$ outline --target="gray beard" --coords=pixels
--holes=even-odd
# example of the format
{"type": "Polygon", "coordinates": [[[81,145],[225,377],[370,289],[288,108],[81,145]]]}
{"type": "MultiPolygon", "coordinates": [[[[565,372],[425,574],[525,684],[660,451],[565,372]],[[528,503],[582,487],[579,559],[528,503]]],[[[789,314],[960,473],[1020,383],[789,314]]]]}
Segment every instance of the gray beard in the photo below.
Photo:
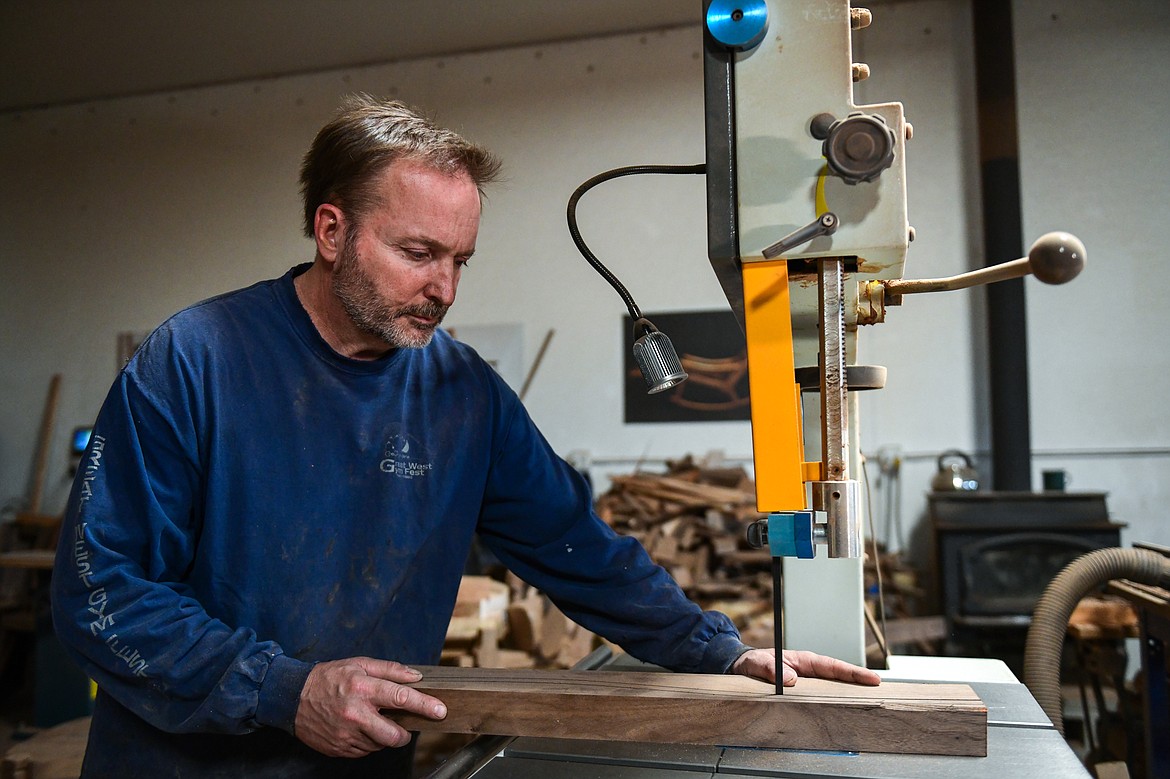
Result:
{"type": "Polygon", "coordinates": [[[447,307],[432,301],[422,305],[396,307],[388,305],[377,296],[373,283],[361,265],[348,239],[340,254],[333,282],[333,291],[355,326],[364,332],[376,336],[394,348],[423,348],[429,344],[439,323],[445,315],[447,307]],[[401,318],[409,315],[438,319],[435,326],[423,329],[406,324],[401,318]]]}

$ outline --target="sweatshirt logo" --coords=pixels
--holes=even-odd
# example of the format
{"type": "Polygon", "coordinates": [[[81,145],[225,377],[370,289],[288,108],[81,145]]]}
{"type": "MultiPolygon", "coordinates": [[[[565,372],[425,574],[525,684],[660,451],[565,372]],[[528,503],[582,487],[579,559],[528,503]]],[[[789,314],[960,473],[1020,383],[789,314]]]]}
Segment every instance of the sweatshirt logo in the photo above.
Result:
{"type": "Polygon", "coordinates": [[[412,479],[425,476],[432,470],[433,466],[432,462],[424,462],[426,455],[418,441],[410,436],[399,434],[394,434],[387,440],[379,466],[381,471],[402,479],[412,479]]]}

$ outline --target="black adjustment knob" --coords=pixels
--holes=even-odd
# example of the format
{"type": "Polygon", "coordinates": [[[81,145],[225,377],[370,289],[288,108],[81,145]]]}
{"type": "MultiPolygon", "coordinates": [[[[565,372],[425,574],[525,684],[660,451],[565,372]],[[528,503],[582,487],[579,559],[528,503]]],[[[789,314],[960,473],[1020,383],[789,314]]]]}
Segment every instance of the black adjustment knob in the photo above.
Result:
{"type": "MultiPolygon", "coordinates": [[[[856,113],[835,122],[828,128],[822,148],[831,171],[850,184],[873,181],[892,164],[894,158],[895,138],[893,131],[881,116],[856,113]]],[[[813,134],[817,137],[819,128],[813,127],[813,134]]]]}
{"type": "Polygon", "coordinates": [[[760,519],[749,524],[746,529],[746,540],[750,547],[758,549],[769,545],[768,538],[768,519],[760,519]]]}

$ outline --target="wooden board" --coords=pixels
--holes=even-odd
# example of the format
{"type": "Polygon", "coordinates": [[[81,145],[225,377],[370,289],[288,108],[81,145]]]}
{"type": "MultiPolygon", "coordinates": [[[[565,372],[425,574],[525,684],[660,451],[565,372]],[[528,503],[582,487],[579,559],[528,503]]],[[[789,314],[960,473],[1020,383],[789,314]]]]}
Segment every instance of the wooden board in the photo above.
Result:
{"type": "Polygon", "coordinates": [[[90,717],[84,717],[45,730],[26,740],[18,742],[11,746],[0,763],[0,777],[31,777],[35,779],[66,779],[79,776],[89,733],[90,717]]]}
{"type": "Polygon", "coordinates": [[[412,686],[443,701],[448,706],[448,717],[438,722],[399,712],[386,712],[409,730],[624,741],[913,754],[986,756],[987,710],[969,685],[886,683],[876,688],[806,678],[778,697],[772,685],[739,676],[600,671],[526,671],[495,669],[463,669],[429,666],[419,668],[424,678],[412,686]]]}

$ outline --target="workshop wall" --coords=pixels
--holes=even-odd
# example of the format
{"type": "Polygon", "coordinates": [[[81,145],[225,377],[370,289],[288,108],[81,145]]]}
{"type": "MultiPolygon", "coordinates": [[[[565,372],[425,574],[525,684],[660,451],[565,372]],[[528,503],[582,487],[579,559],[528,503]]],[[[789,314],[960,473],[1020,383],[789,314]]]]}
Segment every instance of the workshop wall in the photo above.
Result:
{"type": "MultiPolygon", "coordinates": [[[[297,170],[301,153],[345,92],[360,90],[404,99],[497,151],[506,162],[506,180],[489,191],[479,245],[447,324],[456,329],[519,324],[527,367],[550,329],[556,331],[525,404],[558,452],[588,451],[598,475],[633,469],[635,462],[722,449],[731,459],[750,455],[748,423],[622,424],[623,304],[576,252],[565,228],[564,205],[576,185],[604,169],[634,163],[697,163],[703,156],[700,30],[683,29],[422,60],[0,115],[0,249],[4,270],[0,296],[0,503],[25,496],[46,388],[52,373],[65,375],[45,510],[58,511],[65,501],[68,431],[91,421],[115,375],[117,333],[146,331],[191,302],[268,277],[312,256],[311,243],[300,236],[297,170]]],[[[1022,165],[1026,239],[1062,226],[1079,233],[1090,248],[1089,268],[1076,283],[1052,290],[1028,280],[1035,468],[1067,467],[1075,489],[1108,490],[1114,515],[1131,526],[1124,539],[1170,543],[1170,531],[1156,511],[1170,502],[1165,478],[1170,429],[1156,386],[1170,371],[1166,349],[1154,340],[1168,323],[1167,307],[1155,305],[1158,249],[1170,244],[1170,220],[1161,217],[1170,170],[1167,100],[1147,64],[1168,51],[1168,32],[1138,19],[1155,18],[1155,2],[1129,2],[1124,13],[1103,2],[1017,3],[1020,79],[1022,165]]],[[[988,448],[983,295],[975,290],[914,299],[862,335],[861,361],[889,366],[889,386],[862,399],[861,441],[869,456],[879,534],[895,546],[912,546],[937,452],[955,446],[984,456],[988,448]]],[[[857,35],[857,57],[873,67],[873,77],[858,87],[858,102],[902,100],[917,131],[908,151],[911,223],[918,229],[906,270],[913,277],[950,275],[981,264],[969,4],[937,1],[882,3],[873,27],[857,35]]],[[[578,209],[581,228],[594,251],[620,276],[646,311],[722,309],[726,301],[707,263],[703,177],[651,176],[612,181],[587,195],[578,209]]]]}
{"type": "Polygon", "coordinates": [[[1122,540],[1170,544],[1170,421],[1163,390],[1170,375],[1170,351],[1165,342],[1170,310],[1162,299],[1163,259],[1170,244],[1170,98],[1154,66],[1170,55],[1170,33],[1164,25],[1149,25],[1150,14],[1165,13],[1165,3],[1128,1],[1116,4],[1097,2],[1014,2],[1019,78],[1021,178],[1025,235],[1038,235],[1065,223],[1085,241],[1090,259],[1082,276],[1062,289],[1033,283],[1028,290],[1028,330],[1034,469],[1067,469],[1073,490],[1105,490],[1114,518],[1130,525],[1122,540]]]}
{"type": "MultiPolygon", "coordinates": [[[[1170,544],[1170,492],[1165,475],[1170,464],[1170,417],[1158,389],[1170,372],[1170,352],[1158,340],[1170,317],[1158,301],[1156,258],[1170,241],[1165,202],[1170,191],[1170,134],[1160,130],[1170,118],[1170,102],[1149,65],[1170,54],[1170,31],[1145,21],[1163,7],[1157,2],[1082,0],[1078,2],[1014,2],[1013,7],[1018,102],[1024,249],[1045,232],[1064,229],[1077,234],[1088,245],[1087,269],[1073,282],[1056,288],[1026,279],[1033,487],[1040,489],[1042,469],[1065,469],[1074,491],[1105,491],[1114,520],[1129,524],[1122,540],[1170,544]]],[[[862,443],[870,461],[879,538],[905,542],[920,560],[927,552],[922,497],[940,450],[953,446],[975,454],[984,475],[990,475],[985,294],[982,289],[911,298],[881,326],[865,330],[863,362],[887,364],[890,384],[881,392],[862,396],[862,443]]],[[[907,152],[910,221],[918,230],[906,264],[908,278],[945,276],[982,265],[977,137],[974,122],[974,65],[969,4],[899,2],[875,8],[875,24],[859,35],[855,59],[870,63],[874,76],[857,86],[859,100],[902,100],[916,131],[907,152]]]]}

